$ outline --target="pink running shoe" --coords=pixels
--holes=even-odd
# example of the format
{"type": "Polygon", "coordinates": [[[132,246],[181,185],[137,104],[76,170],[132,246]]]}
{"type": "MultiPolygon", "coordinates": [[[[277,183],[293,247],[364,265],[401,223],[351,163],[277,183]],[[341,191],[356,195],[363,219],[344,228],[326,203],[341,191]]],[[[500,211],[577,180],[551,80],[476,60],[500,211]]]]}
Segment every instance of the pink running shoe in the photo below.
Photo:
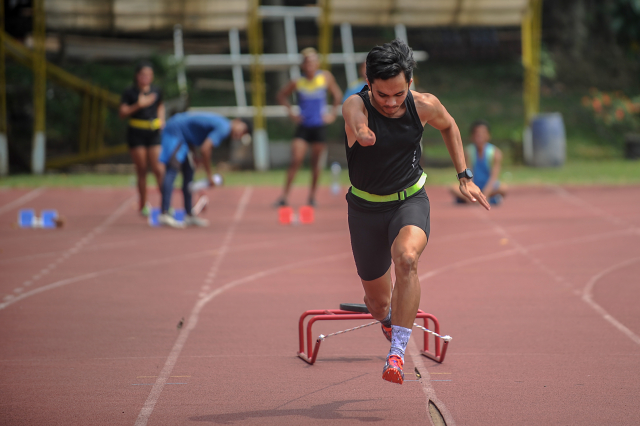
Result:
{"type": "Polygon", "coordinates": [[[387,381],[394,383],[403,384],[404,379],[403,368],[403,361],[398,355],[392,355],[388,357],[383,370],[382,378],[387,381]]]}

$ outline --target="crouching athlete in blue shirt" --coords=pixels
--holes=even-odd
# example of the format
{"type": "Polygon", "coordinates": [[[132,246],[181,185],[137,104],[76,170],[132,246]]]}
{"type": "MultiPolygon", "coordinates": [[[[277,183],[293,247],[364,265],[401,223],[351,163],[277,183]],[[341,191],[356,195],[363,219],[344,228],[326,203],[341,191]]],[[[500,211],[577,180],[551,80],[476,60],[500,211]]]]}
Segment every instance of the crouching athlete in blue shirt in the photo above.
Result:
{"type": "MultiPolygon", "coordinates": [[[[497,147],[490,143],[491,137],[489,123],[483,120],[477,120],[471,126],[470,130],[472,143],[465,148],[465,158],[467,163],[472,171],[474,183],[480,188],[485,196],[491,204],[500,204],[507,191],[505,184],[501,183],[499,180],[503,156],[502,151],[497,147]]],[[[449,189],[458,203],[470,203],[469,199],[462,194],[457,186],[453,186],[449,189]]]]}
{"type": "Polygon", "coordinates": [[[208,221],[192,215],[192,199],[189,185],[193,179],[195,168],[192,152],[199,148],[206,173],[211,185],[214,185],[211,167],[211,155],[213,148],[219,146],[222,141],[230,136],[235,140],[250,132],[248,123],[238,118],[231,120],[219,115],[211,113],[190,113],[186,112],[174,115],[166,122],[161,141],[162,148],[159,161],[165,165],[166,170],[161,189],[162,195],[161,213],[158,220],[160,224],[178,228],[189,226],[208,226],[208,221]],[[183,174],[182,190],[184,195],[184,205],[186,214],[184,223],[177,222],[169,213],[174,182],[179,171],[183,174]]]}

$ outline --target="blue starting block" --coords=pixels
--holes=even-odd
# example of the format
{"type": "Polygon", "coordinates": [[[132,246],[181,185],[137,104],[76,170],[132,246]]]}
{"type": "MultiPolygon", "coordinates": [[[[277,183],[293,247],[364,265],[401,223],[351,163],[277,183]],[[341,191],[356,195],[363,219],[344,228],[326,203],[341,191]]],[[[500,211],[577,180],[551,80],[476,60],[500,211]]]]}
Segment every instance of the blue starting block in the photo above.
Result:
{"type": "Polygon", "coordinates": [[[186,213],[184,209],[177,209],[176,211],[175,209],[173,216],[176,221],[180,222],[184,222],[186,213]]]}
{"type": "MultiPolygon", "coordinates": [[[[161,226],[158,219],[161,213],[160,208],[152,208],[152,209],[148,218],[148,222],[150,226],[155,227],[161,226]]],[[[177,210],[169,209],[173,216],[176,221],[180,222],[184,222],[184,220],[186,213],[184,209],[175,209],[177,210]]]]}
{"type": "Polygon", "coordinates": [[[42,228],[51,229],[56,228],[56,220],[58,217],[57,211],[52,209],[43,210],[40,217],[37,216],[34,209],[21,209],[18,213],[18,226],[21,228],[42,228]]]}
{"type": "Polygon", "coordinates": [[[23,209],[18,211],[18,226],[22,228],[29,228],[33,227],[36,221],[36,217],[34,209],[23,209]]]}
{"type": "Polygon", "coordinates": [[[158,208],[152,208],[150,213],[148,217],[148,222],[150,226],[155,227],[160,226],[158,219],[158,218],[160,214],[160,209],[158,208]]]}
{"type": "Polygon", "coordinates": [[[56,210],[43,210],[41,213],[41,217],[42,227],[45,228],[56,228],[56,219],[58,218],[58,214],[56,210]]]}

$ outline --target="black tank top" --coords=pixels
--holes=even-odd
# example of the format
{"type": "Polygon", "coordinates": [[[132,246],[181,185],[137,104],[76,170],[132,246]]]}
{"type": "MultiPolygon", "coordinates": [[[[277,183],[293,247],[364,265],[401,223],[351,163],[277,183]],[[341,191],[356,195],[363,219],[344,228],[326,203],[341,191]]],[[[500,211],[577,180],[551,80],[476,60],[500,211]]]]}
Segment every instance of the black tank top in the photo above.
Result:
{"type": "Polygon", "coordinates": [[[368,113],[368,126],[376,135],[375,145],[366,147],[362,146],[356,141],[350,149],[345,132],[345,144],[348,163],[350,181],[355,188],[377,195],[387,195],[401,191],[415,184],[420,178],[423,172],[419,164],[421,156],[421,141],[424,129],[416,109],[413,97],[410,90],[405,99],[406,112],[402,117],[390,118],[383,115],[372,106],[368,94],[369,89],[367,85],[358,94],[362,99],[368,113]]]}

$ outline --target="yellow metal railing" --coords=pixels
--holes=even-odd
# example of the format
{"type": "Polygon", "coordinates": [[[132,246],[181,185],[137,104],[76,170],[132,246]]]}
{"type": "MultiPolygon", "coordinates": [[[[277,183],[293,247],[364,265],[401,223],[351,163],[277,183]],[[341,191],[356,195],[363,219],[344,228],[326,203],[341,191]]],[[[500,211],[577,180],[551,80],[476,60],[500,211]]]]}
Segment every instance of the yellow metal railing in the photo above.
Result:
{"type": "Polygon", "coordinates": [[[259,8],[260,0],[250,0],[249,7],[249,24],[247,30],[248,34],[250,54],[252,55],[251,73],[252,87],[252,102],[255,109],[254,120],[254,129],[266,129],[266,125],[264,113],[264,108],[266,100],[266,90],[265,85],[264,68],[261,59],[264,41],[263,37],[262,22],[259,13],[259,8]]]}
{"type": "Polygon", "coordinates": [[[319,23],[319,37],[318,46],[321,59],[321,67],[326,70],[330,70],[329,57],[331,50],[333,39],[333,27],[330,20],[331,12],[331,0],[320,0],[319,3],[322,10],[319,23]]]}
{"type": "Polygon", "coordinates": [[[523,96],[525,125],[528,125],[531,119],[539,112],[540,102],[540,62],[542,7],[543,0],[529,0],[526,11],[524,15],[521,28],[522,34],[522,60],[524,72],[523,96]]]}
{"type": "Polygon", "coordinates": [[[0,6],[0,134],[6,135],[7,129],[6,112],[7,108],[6,99],[6,83],[5,60],[5,50],[4,23],[5,19],[4,12],[4,1],[0,1],[0,6]]]}
{"type": "Polygon", "coordinates": [[[46,96],[46,70],[45,47],[45,21],[43,0],[33,0],[33,36],[34,48],[31,56],[32,68],[34,75],[33,102],[34,108],[34,128],[36,132],[45,132],[46,96]]]}
{"type": "MultiPolygon", "coordinates": [[[[104,147],[105,126],[108,108],[119,109],[120,95],[108,91],[79,78],[59,67],[43,60],[44,56],[37,53],[27,48],[7,34],[2,32],[1,37],[4,42],[2,47],[7,55],[11,57],[19,63],[33,70],[35,74],[42,72],[46,78],[60,85],[79,92],[83,98],[82,104],[81,121],[79,132],[79,152],[68,156],[46,159],[46,167],[51,168],[64,167],[76,163],[95,160],[119,153],[127,152],[126,144],[109,147],[104,147]]],[[[35,82],[39,96],[34,96],[35,130],[44,131],[45,98],[45,85],[37,86],[37,76],[35,82]]],[[[2,109],[0,115],[4,115],[7,109],[2,109]]],[[[0,62],[5,62],[2,56],[0,62]]],[[[2,84],[3,91],[6,85],[2,84]]],[[[4,108],[1,102],[0,108],[4,108]]]]}

